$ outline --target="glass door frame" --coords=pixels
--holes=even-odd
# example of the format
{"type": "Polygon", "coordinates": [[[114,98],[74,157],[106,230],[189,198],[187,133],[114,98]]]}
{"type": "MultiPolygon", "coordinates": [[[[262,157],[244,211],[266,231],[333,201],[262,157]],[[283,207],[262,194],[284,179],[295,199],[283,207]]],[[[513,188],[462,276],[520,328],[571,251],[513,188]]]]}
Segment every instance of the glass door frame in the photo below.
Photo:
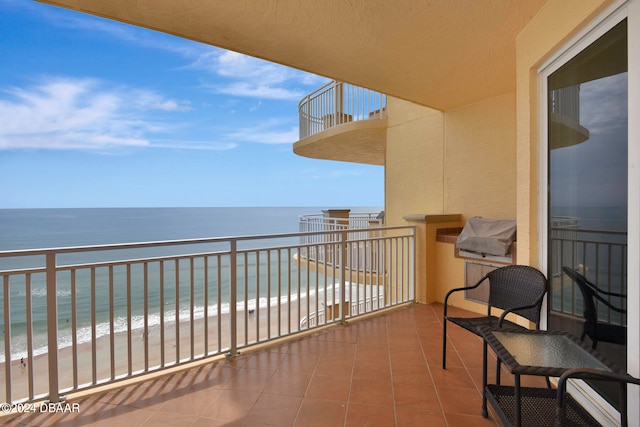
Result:
{"type": "MultiPolygon", "coordinates": [[[[640,40],[640,0],[616,0],[602,13],[566,43],[537,70],[538,84],[538,109],[537,113],[539,137],[538,146],[538,214],[539,264],[547,274],[549,244],[548,240],[549,220],[548,106],[547,91],[547,78],[597,39],[626,18],[628,30],[627,40],[640,40]]],[[[628,178],[628,249],[627,256],[628,308],[627,371],[638,378],[640,374],[640,273],[640,121],[632,119],[640,116],[640,43],[628,42],[628,178]]],[[[571,389],[574,396],[597,414],[599,418],[615,423],[619,418],[616,410],[603,398],[596,393],[584,382],[576,382],[571,389]]],[[[628,398],[629,420],[640,420],[640,394],[637,387],[630,387],[628,398]]],[[[547,319],[543,319],[545,329],[547,319]]]]}

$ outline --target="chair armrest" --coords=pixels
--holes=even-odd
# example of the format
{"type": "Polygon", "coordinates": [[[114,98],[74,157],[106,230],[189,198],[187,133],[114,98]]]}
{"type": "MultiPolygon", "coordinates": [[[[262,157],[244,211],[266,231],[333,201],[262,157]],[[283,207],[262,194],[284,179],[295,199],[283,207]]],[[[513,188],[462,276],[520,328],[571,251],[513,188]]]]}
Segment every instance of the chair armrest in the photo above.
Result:
{"type": "MultiPolygon", "coordinates": [[[[605,299],[596,293],[597,294],[593,294],[593,295],[597,300],[605,305],[610,309],[617,312],[622,313],[626,313],[626,310],[615,306],[610,303],[605,299]]],[[[613,295],[616,296],[618,295],[613,295]]]]}
{"type": "Polygon", "coordinates": [[[456,288],[449,290],[445,296],[444,301],[444,315],[446,318],[447,310],[448,300],[451,295],[456,292],[468,290],[478,288],[487,278],[486,274],[484,277],[480,279],[477,283],[471,286],[461,287],[456,288]]]}
{"type": "Polygon", "coordinates": [[[597,297],[597,294],[601,294],[609,296],[623,298],[627,298],[627,295],[619,293],[611,292],[606,291],[600,288],[585,278],[585,283],[595,291],[597,297]]]}
{"type": "Polygon", "coordinates": [[[502,327],[502,324],[506,316],[516,311],[535,308],[540,306],[540,305],[545,294],[543,294],[541,298],[532,304],[530,305],[517,307],[513,307],[506,310],[504,310],[499,319],[498,323],[498,327],[502,327]]]}
{"type": "Polygon", "coordinates": [[[478,282],[473,285],[469,286],[454,288],[448,291],[445,297],[445,302],[446,302],[450,295],[455,292],[460,291],[474,289],[478,287],[486,280],[488,276],[486,274],[485,276],[478,281],[478,282]]]}
{"type": "Polygon", "coordinates": [[[610,372],[587,368],[574,368],[566,371],[561,375],[558,382],[557,394],[556,425],[563,425],[564,410],[566,402],[566,393],[567,381],[572,378],[575,379],[587,379],[609,381],[614,382],[640,385],[640,379],[634,377],[626,373],[610,372]]]}

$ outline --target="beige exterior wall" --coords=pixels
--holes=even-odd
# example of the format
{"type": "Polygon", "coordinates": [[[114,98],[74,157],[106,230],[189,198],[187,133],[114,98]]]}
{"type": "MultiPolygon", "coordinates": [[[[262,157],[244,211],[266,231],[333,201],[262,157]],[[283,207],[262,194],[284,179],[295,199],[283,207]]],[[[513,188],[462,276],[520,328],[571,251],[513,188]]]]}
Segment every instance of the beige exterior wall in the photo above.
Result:
{"type": "Polygon", "coordinates": [[[516,197],[515,94],[511,93],[446,112],[445,117],[445,181],[445,213],[461,213],[464,219],[473,216],[480,216],[488,218],[516,219],[516,197]]]}
{"type": "MultiPolygon", "coordinates": [[[[467,217],[478,215],[489,218],[516,218],[516,196],[515,93],[510,93],[449,111],[442,112],[392,98],[388,99],[388,124],[385,171],[385,208],[387,225],[407,225],[405,215],[420,214],[424,220],[410,223],[417,226],[417,258],[416,268],[417,298],[419,302],[442,302],[447,290],[464,284],[464,261],[454,258],[454,245],[450,243],[440,244],[436,254],[436,229],[462,226],[467,217]],[[440,214],[462,214],[462,221],[453,223],[428,223],[440,214]]],[[[479,311],[484,307],[474,304],[479,311]]]]}
{"type": "Polygon", "coordinates": [[[407,225],[402,216],[407,214],[424,213],[439,214],[443,212],[443,137],[444,133],[443,114],[439,111],[408,102],[388,97],[387,104],[388,123],[385,168],[385,221],[387,225],[407,225]]]}
{"type": "Polygon", "coordinates": [[[461,214],[465,217],[481,215],[490,218],[516,218],[516,161],[515,94],[511,93],[456,109],[445,113],[392,98],[388,100],[388,123],[385,174],[385,200],[388,226],[404,224],[403,216],[407,214],[461,214]]]}
{"type": "MultiPolygon", "coordinates": [[[[550,0],[517,38],[517,91],[442,112],[392,98],[388,100],[389,127],[387,132],[385,199],[388,225],[407,224],[403,217],[408,214],[462,214],[462,225],[468,217],[477,215],[489,218],[509,218],[518,220],[518,263],[540,267],[538,248],[538,189],[539,171],[537,68],[556,50],[609,4],[610,0],[550,0]]],[[[441,301],[448,290],[463,283],[464,263],[453,256],[453,244],[438,243],[436,256],[438,261],[434,267],[418,261],[418,277],[429,278],[427,286],[418,293],[428,301],[441,301]],[[434,268],[438,271],[425,271],[434,268]]],[[[431,248],[430,236],[419,235],[418,247],[431,248]]]]}

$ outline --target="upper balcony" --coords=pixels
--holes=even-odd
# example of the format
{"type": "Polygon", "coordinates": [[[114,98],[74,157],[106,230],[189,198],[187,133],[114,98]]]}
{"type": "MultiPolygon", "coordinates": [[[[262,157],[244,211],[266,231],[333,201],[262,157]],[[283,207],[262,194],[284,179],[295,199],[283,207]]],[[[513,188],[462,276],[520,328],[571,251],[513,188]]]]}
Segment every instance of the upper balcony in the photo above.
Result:
{"type": "Polygon", "coordinates": [[[386,95],[346,83],[333,81],[307,95],[299,104],[300,140],[295,143],[293,148],[295,153],[302,156],[320,159],[345,161],[376,165],[384,165],[387,120],[386,119],[386,95]]]}
{"type": "Polygon", "coordinates": [[[554,149],[580,144],[590,138],[589,130],[580,124],[580,85],[572,85],[570,86],[554,89],[550,91],[550,134],[551,148],[554,149]]]}

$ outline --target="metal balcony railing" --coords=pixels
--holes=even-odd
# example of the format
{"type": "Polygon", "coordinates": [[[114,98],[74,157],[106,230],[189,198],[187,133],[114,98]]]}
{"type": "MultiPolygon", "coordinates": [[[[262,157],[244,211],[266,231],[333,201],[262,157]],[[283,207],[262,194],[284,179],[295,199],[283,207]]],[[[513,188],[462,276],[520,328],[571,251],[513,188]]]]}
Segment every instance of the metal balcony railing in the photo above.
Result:
{"type": "MultiPolygon", "coordinates": [[[[554,256],[550,277],[553,278],[553,291],[551,295],[551,310],[572,316],[582,317],[583,308],[582,296],[577,288],[569,278],[562,274],[562,266],[581,269],[584,275],[601,289],[608,292],[626,293],[627,281],[627,232],[622,232],[586,229],[581,228],[577,218],[565,217],[553,218],[550,242],[554,256]]],[[[600,321],[616,324],[625,324],[626,320],[624,316],[607,308],[602,304],[597,307],[600,321]]],[[[614,305],[619,305],[619,299],[609,300],[614,305]]]]}
{"type": "Polygon", "coordinates": [[[549,99],[551,112],[558,114],[573,120],[575,123],[579,123],[580,117],[580,85],[573,85],[562,88],[551,90],[549,94],[549,99]]]}
{"type": "Polygon", "coordinates": [[[42,399],[58,402],[66,394],[220,355],[234,356],[240,349],[412,301],[415,294],[415,229],[411,227],[383,227],[372,233],[347,228],[300,233],[29,250],[0,252],[0,301],[3,336],[0,373],[4,386],[0,393],[0,402],[17,403],[42,399]],[[352,253],[364,247],[375,248],[378,274],[356,274],[359,256],[352,253]],[[301,265],[299,253],[333,253],[332,264],[313,270],[301,265]],[[331,310],[331,316],[315,314],[331,310]]]}
{"type": "Polygon", "coordinates": [[[332,81],[303,98],[299,104],[299,118],[300,140],[335,126],[350,122],[361,120],[380,119],[384,117],[386,105],[386,95],[367,89],[341,82],[332,81]]]}

